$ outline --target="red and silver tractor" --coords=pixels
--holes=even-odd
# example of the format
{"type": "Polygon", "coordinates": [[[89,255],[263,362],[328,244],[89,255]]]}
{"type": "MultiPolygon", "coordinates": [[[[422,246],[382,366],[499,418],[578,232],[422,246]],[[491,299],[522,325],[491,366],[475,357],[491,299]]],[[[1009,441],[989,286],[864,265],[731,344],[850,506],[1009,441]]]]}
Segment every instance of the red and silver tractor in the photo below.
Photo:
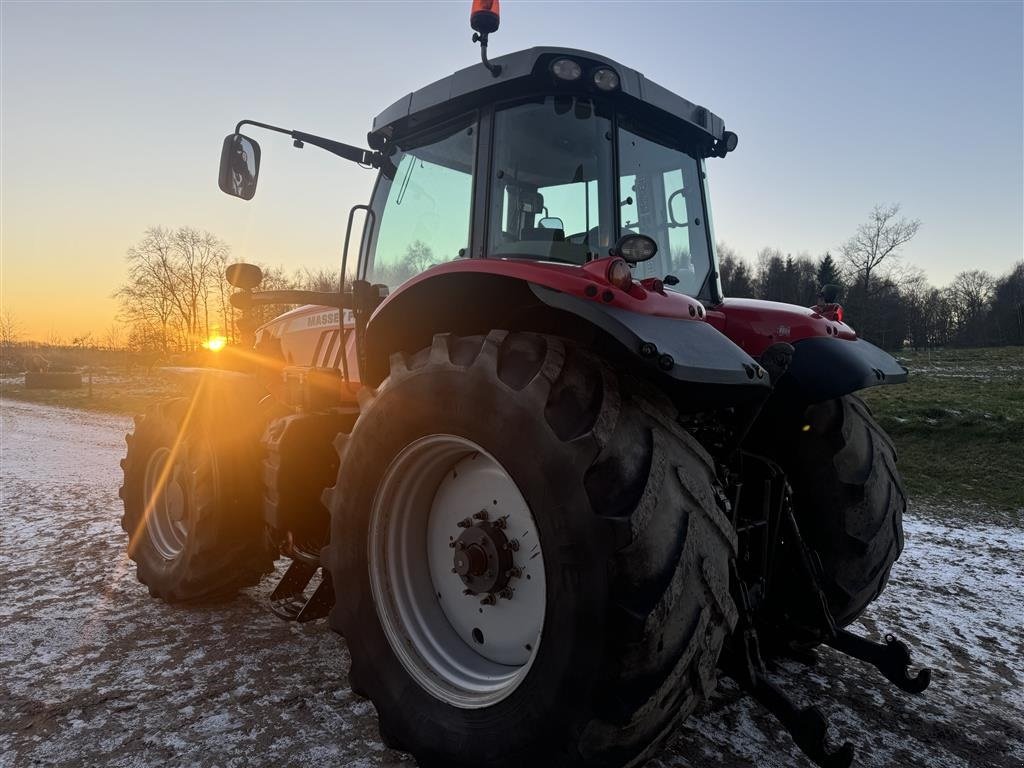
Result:
{"type": "Polygon", "coordinates": [[[365,148],[243,119],[224,143],[219,185],[226,193],[249,200],[256,189],[262,153],[244,125],[275,131],[379,171],[369,204],[353,206],[344,251],[359,257],[340,266],[338,292],[259,291],[260,269],[239,263],[228,270],[252,345],[243,354],[248,372],[203,380],[194,397],[159,403],[138,419],[124,463],[124,523],[140,579],[154,596],[176,604],[227,598],[269,573],[279,556],[291,559],[269,602],[286,620],[328,619],[349,645],[351,689],[374,702],[384,742],[436,766],[639,766],[728,674],[779,717],[802,749],[820,765],[849,765],[853,747],[829,748],[819,710],[797,708],[765,675],[764,657],[827,645],[872,663],[897,686],[918,693],[928,682],[927,670],[908,676],[908,648],[891,637],[879,644],[845,630],[879,594],[902,548],[905,501],[893,444],[855,393],[866,387],[903,383],[908,374],[892,357],[858,337],[834,302],[808,308],[722,296],[704,162],[730,154],[738,143],[721,118],[603,56],[576,50],[537,47],[488,61],[485,43],[498,18],[480,1],[473,17],[484,60],[398,100],[375,119],[365,148]],[[305,304],[260,325],[263,305],[305,304]]]}

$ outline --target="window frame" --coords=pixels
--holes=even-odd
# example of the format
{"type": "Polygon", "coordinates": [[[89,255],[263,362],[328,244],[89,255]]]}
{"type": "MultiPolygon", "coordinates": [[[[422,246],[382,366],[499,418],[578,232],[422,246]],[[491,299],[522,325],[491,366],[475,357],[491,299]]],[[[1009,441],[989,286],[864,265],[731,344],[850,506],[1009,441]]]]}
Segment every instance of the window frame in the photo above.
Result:
{"type": "MultiPolygon", "coordinates": [[[[497,187],[495,173],[495,135],[497,128],[496,116],[498,112],[545,99],[567,95],[556,91],[543,90],[496,102],[480,110],[481,137],[479,143],[485,140],[483,128],[486,124],[487,157],[481,156],[481,162],[486,165],[487,184],[482,184],[479,197],[473,198],[477,208],[478,237],[473,242],[474,257],[504,259],[511,257],[504,255],[492,255],[489,251],[491,228],[491,207],[497,187]]],[[[602,203],[607,207],[612,233],[620,230],[619,210],[615,196],[618,191],[617,172],[617,113],[613,104],[594,95],[586,96],[595,106],[600,105],[606,111],[611,133],[611,158],[612,183],[598,184],[598,206],[600,211],[602,203]]],[[[534,258],[523,260],[539,261],[534,258]]]]}
{"type": "MultiPolygon", "coordinates": [[[[450,120],[402,137],[401,141],[410,145],[414,148],[431,143],[431,138],[454,135],[458,130],[473,129],[474,143],[474,155],[471,164],[471,182],[469,228],[467,235],[467,255],[472,253],[474,243],[475,221],[475,207],[479,190],[480,164],[482,136],[480,116],[480,110],[473,110],[450,120]]],[[[373,213],[373,227],[368,229],[364,225],[356,275],[357,280],[366,280],[370,262],[375,258],[379,235],[384,218],[383,214],[392,185],[396,179],[387,178],[382,169],[377,175],[371,192],[369,205],[373,213]],[[383,187],[385,180],[387,187],[383,187]]]]}
{"type": "MultiPolygon", "coordinates": [[[[614,134],[615,181],[620,201],[622,197],[622,191],[619,187],[623,178],[619,165],[619,153],[621,140],[620,129],[626,130],[641,138],[685,154],[694,159],[697,170],[699,195],[704,236],[708,257],[708,270],[699,288],[693,297],[714,304],[721,304],[721,290],[718,271],[718,260],[714,242],[712,225],[708,201],[707,176],[704,160],[682,137],[660,130],[655,126],[626,118],[623,122],[620,112],[616,111],[615,115],[614,134]]],[[[617,220],[618,231],[621,231],[621,220],[617,220]]],[[[617,219],[621,213],[621,209],[617,207],[616,214],[617,219]]],[[[670,286],[666,286],[666,290],[673,290],[670,286]]]]}

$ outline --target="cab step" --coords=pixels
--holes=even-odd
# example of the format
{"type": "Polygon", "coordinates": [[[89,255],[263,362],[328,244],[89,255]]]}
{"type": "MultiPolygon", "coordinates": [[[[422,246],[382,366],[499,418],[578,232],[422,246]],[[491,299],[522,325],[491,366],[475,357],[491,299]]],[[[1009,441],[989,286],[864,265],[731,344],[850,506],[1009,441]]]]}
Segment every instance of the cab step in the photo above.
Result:
{"type": "Polygon", "coordinates": [[[273,613],[284,620],[302,623],[327,616],[334,602],[333,584],[328,572],[320,566],[303,560],[295,559],[291,564],[269,598],[270,609],[273,613]],[[320,581],[310,596],[306,595],[307,588],[316,576],[318,572],[322,572],[320,581]]]}

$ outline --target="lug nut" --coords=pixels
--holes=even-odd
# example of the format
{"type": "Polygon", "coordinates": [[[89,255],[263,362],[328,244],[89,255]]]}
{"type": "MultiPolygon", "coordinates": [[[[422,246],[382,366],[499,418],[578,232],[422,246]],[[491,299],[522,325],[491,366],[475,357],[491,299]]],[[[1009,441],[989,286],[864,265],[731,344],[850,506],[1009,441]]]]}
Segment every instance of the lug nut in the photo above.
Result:
{"type": "Polygon", "coordinates": [[[522,576],[522,570],[517,566],[515,566],[510,569],[505,574],[507,578],[518,578],[522,576]]]}
{"type": "Polygon", "coordinates": [[[462,593],[463,595],[468,596],[473,594],[472,590],[468,588],[465,588],[462,593]]]}
{"type": "Polygon", "coordinates": [[[517,539],[513,539],[508,542],[508,548],[513,551],[517,551],[520,549],[520,545],[517,539]]]}
{"type": "Polygon", "coordinates": [[[467,517],[457,523],[457,526],[461,528],[467,528],[472,527],[473,523],[471,519],[467,517]]]}
{"type": "Polygon", "coordinates": [[[500,529],[507,529],[507,523],[506,518],[502,517],[497,519],[493,523],[493,527],[500,529]]]}
{"type": "Polygon", "coordinates": [[[510,587],[505,587],[497,594],[501,599],[511,600],[513,596],[513,591],[510,587]]]}
{"type": "Polygon", "coordinates": [[[489,516],[487,510],[483,509],[473,515],[473,518],[479,520],[484,521],[488,520],[489,516]]]}
{"type": "Polygon", "coordinates": [[[461,541],[456,541],[454,544],[454,548],[460,551],[465,549],[465,543],[460,540],[461,541]]]}
{"type": "Polygon", "coordinates": [[[496,604],[497,600],[493,593],[487,593],[480,601],[480,605],[485,605],[492,606],[496,604]]]}

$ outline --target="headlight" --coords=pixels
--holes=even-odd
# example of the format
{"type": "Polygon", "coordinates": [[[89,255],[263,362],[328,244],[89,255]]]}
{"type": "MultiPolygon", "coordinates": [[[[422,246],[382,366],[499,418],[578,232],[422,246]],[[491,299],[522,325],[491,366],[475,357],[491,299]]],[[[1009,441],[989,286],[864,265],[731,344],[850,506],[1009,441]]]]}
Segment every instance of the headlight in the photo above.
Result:
{"type": "Polygon", "coordinates": [[[561,80],[572,81],[578,80],[582,74],[582,69],[578,62],[571,59],[563,58],[555,60],[551,66],[551,70],[554,75],[561,80]]]}
{"type": "Polygon", "coordinates": [[[593,74],[593,81],[596,87],[603,91],[611,91],[619,88],[619,77],[615,71],[609,68],[602,67],[595,70],[593,74]]]}

